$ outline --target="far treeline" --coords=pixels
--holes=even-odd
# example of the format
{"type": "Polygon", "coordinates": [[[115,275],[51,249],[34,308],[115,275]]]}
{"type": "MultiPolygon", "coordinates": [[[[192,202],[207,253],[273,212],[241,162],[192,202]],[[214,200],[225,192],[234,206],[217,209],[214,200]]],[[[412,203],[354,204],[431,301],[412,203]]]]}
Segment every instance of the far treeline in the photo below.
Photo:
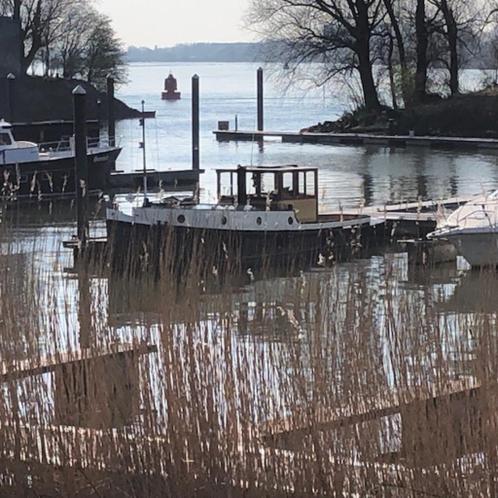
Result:
{"type": "Polygon", "coordinates": [[[66,78],[82,78],[102,90],[106,77],[111,74],[118,83],[126,79],[126,69],[123,63],[124,49],[114,31],[109,18],[96,10],[92,0],[0,0],[0,15],[13,17],[21,21],[21,44],[20,48],[21,66],[24,74],[33,66],[41,67],[45,76],[58,76],[66,78]]]}
{"type": "Polygon", "coordinates": [[[270,53],[274,52],[267,50],[266,44],[262,43],[238,42],[240,43],[203,43],[179,44],[173,47],[156,47],[154,48],[129,46],[125,59],[129,62],[262,62],[265,58],[265,53],[270,53]]]}
{"type": "Polygon", "coordinates": [[[382,107],[379,92],[379,78],[385,77],[389,84],[393,107],[412,107],[430,100],[430,69],[445,68],[447,73],[446,84],[451,96],[460,93],[460,69],[469,65],[475,66],[476,59],[486,60],[488,67],[498,67],[498,0],[252,0],[247,20],[250,27],[260,33],[262,39],[274,48],[273,58],[281,59],[291,70],[310,60],[322,60],[324,70],[319,79],[322,83],[341,76],[353,81],[356,75],[361,87],[363,105],[367,111],[377,111],[382,107]]]}

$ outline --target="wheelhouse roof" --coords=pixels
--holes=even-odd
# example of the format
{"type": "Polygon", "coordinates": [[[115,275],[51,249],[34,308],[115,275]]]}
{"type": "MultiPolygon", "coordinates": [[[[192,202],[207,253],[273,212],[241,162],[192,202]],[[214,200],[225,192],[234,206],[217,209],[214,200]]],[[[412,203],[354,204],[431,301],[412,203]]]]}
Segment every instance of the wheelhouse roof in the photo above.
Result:
{"type": "Polygon", "coordinates": [[[216,173],[236,173],[241,167],[245,169],[247,173],[285,173],[308,172],[313,172],[319,169],[316,167],[306,167],[295,165],[274,165],[272,166],[241,166],[233,168],[226,168],[216,169],[216,173]]]}

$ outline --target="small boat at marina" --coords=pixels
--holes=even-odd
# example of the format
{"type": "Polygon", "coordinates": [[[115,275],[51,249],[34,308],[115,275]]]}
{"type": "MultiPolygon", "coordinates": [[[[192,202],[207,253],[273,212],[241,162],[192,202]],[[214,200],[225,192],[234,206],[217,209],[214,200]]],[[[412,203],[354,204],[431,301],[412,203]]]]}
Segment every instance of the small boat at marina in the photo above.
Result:
{"type": "MultiPolygon", "coordinates": [[[[41,144],[24,141],[16,141],[13,135],[11,124],[0,120],[0,171],[3,177],[1,193],[2,197],[16,197],[71,194],[75,191],[74,162],[74,140],[70,137],[55,143],[41,144]]],[[[97,138],[88,140],[88,167],[89,189],[103,189],[107,187],[109,176],[115,162],[122,149],[97,138]]]]}
{"type": "Polygon", "coordinates": [[[437,229],[427,236],[431,239],[446,240],[454,245],[460,255],[473,267],[498,267],[498,190],[491,193],[477,196],[446,217],[442,217],[437,225],[437,229]]]}
{"type": "Polygon", "coordinates": [[[116,206],[107,210],[107,226],[108,236],[115,258],[121,261],[159,261],[169,254],[168,261],[188,262],[192,260],[203,261],[206,268],[243,269],[260,267],[266,265],[327,264],[362,254],[383,230],[383,222],[361,214],[345,215],[341,212],[324,214],[319,213],[318,168],[291,166],[251,166],[217,170],[217,204],[200,204],[189,200],[180,201],[174,198],[167,198],[154,202],[145,201],[144,205],[128,208],[116,206]]]}

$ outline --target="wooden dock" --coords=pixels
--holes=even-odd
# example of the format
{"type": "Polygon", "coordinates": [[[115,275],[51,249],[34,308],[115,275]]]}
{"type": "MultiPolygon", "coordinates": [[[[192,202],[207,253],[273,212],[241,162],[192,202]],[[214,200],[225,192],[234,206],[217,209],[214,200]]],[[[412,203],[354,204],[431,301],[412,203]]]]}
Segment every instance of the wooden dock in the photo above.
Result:
{"type": "Polygon", "coordinates": [[[498,151],[498,139],[457,137],[414,136],[410,135],[383,135],[359,133],[326,133],[292,132],[238,130],[217,130],[213,131],[218,141],[261,141],[268,138],[273,139],[279,139],[284,143],[312,144],[354,146],[361,146],[372,145],[390,147],[421,147],[451,149],[498,151]]]}
{"type": "MultiPolygon", "coordinates": [[[[205,170],[186,169],[188,170],[165,170],[161,171],[155,170],[147,170],[147,178],[149,187],[152,191],[164,188],[191,188],[199,183],[200,176],[205,170]]],[[[136,191],[142,188],[143,184],[143,170],[139,170],[129,173],[121,171],[112,171],[109,178],[109,185],[110,189],[113,193],[120,192],[125,192],[136,191]]]]}

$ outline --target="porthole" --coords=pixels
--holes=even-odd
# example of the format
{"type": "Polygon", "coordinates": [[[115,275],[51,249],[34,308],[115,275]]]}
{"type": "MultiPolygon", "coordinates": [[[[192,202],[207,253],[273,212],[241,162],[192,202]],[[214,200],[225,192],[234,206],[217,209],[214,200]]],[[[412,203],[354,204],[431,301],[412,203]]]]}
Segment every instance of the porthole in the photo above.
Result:
{"type": "Polygon", "coordinates": [[[257,224],[260,225],[262,224],[262,218],[260,217],[258,217],[256,221],[257,224]]]}
{"type": "Polygon", "coordinates": [[[222,225],[226,225],[227,224],[227,220],[226,216],[223,216],[221,220],[222,225]]]}
{"type": "Polygon", "coordinates": [[[177,219],[178,223],[182,224],[185,223],[185,216],[183,215],[179,215],[177,219]]]}
{"type": "Polygon", "coordinates": [[[295,220],[291,217],[289,217],[288,220],[289,225],[293,225],[294,221],[295,220]]]}

